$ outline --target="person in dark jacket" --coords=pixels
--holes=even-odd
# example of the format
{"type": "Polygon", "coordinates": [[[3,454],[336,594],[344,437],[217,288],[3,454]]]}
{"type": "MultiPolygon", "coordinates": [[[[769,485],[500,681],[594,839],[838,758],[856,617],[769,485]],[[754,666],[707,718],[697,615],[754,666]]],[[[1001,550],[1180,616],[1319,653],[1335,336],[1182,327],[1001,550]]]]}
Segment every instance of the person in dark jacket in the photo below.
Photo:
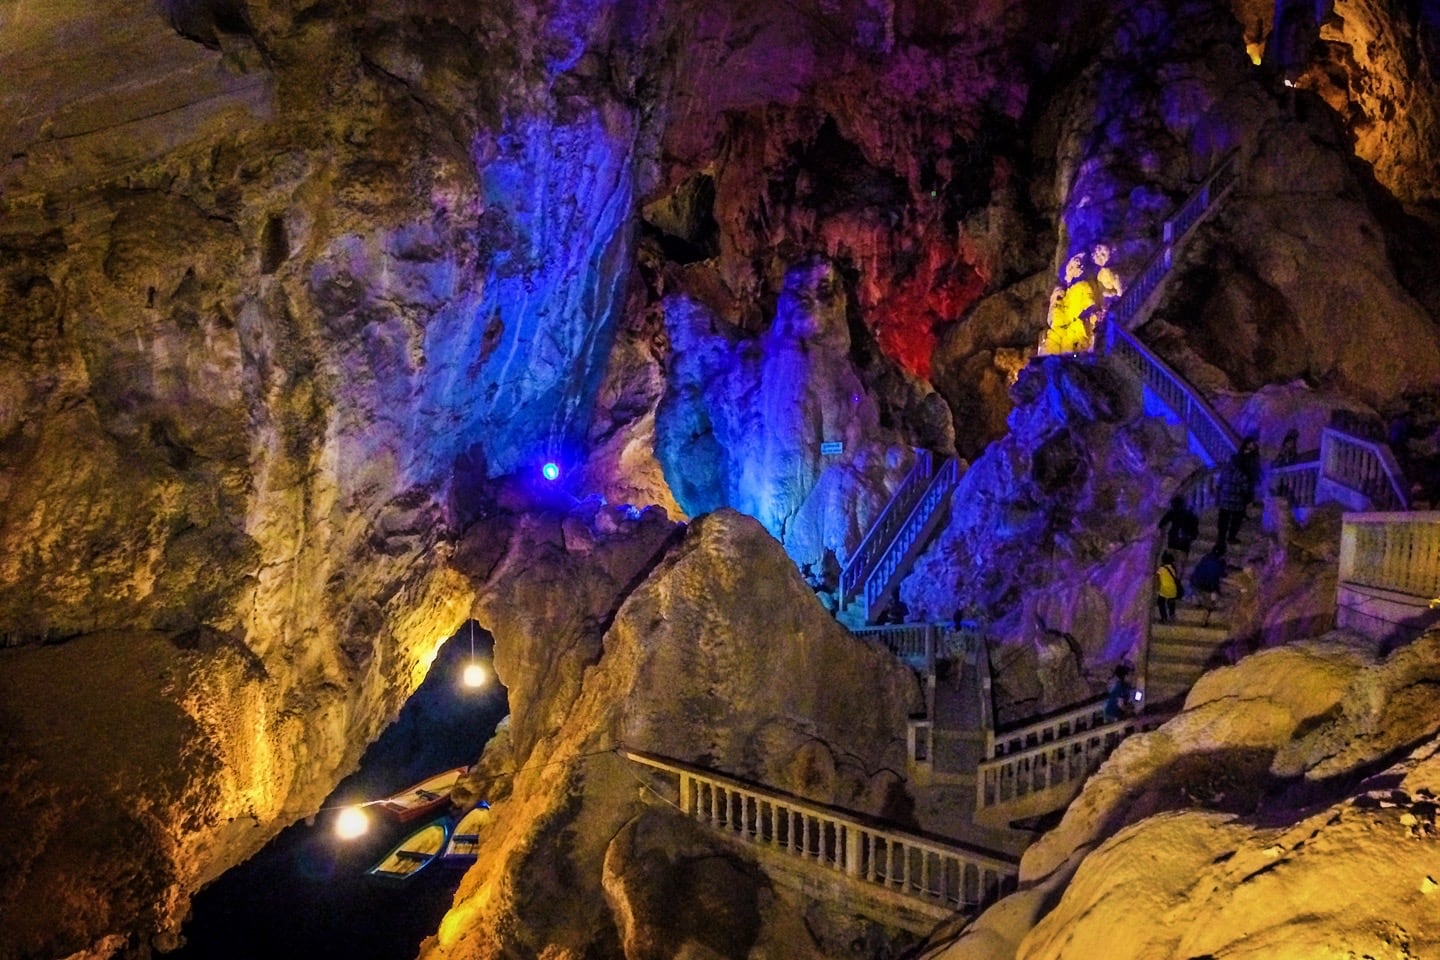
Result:
{"type": "Polygon", "coordinates": [[[1226,564],[1222,552],[1218,552],[1218,546],[1205,554],[1197,564],[1190,577],[1191,584],[1197,596],[1203,598],[1203,604],[1207,610],[1212,610],[1217,603],[1222,581],[1226,573],[1226,564]]]}
{"type": "Polygon", "coordinates": [[[1221,470],[1217,486],[1218,530],[1216,547],[1223,554],[1227,545],[1238,542],[1238,532],[1246,511],[1253,498],[1260,471],[1258,441],[1252,437],[1247,437],[1236,452],[1221,470]]]}
{"type": "Polygon", "coordinates": [[[1166,549],[1175,557],[1175,568],[1178,574],[1183,575],[1189,550],[1199,532],[1199,519],[1180,496],[1174,496],[1171,501],[1169,508],[1159,520],[1158,528],[1163,531],[1168,529],[1166,549]]]}
{"type": "Polygon", "coordinates": [[[1130,668],[1127,664],[1121,663],[1116,666],[1107,688],[1103,711],[1104,722],[1114,722],[1132,712],[1132,704],[1133,688],[1129,683],[1127,678],[1130,668]]]}

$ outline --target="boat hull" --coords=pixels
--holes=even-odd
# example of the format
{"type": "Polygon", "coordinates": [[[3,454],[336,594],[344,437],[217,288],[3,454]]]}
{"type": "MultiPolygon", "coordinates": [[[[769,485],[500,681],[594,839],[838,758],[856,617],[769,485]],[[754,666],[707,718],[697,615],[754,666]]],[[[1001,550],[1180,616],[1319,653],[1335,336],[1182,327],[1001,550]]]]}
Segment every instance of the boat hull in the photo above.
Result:
{"type": "Polygon", "coordinates": [[[450,834],[448,820],[442,818],[429,823],[409,835],[368,871],[369,875],[386,880],[402,882],[409,880],[440,856],[446,847],[450,834]]]}

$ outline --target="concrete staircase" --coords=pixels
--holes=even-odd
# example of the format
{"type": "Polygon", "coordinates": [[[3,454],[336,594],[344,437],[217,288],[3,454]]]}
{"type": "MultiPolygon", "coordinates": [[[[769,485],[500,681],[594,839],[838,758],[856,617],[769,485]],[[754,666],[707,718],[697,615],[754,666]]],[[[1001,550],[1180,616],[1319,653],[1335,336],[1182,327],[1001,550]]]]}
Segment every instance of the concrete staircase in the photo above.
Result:
{"type": "Polygon", "coordinates": [[[1145,682],[1147,712],[1165,712],[1179,709],[1194,682],[1208,670],[1229,662],[1226,647],[1231,638],[1231,612],[1240,594],[1235,577],[1240,559],[1246,557],[1257,540],[1258,519],[1248,517],[1238,536],[1239,543],[1229,546],[1226,558],[1228,571],[1217,601],[1213,605],[1205,595],[1197,595],[1188,582],[1188,574],[1214,542],[1216,516],[1212,512],[1201,518],[1202,539],[1192,545],[1185,569],[1186,596],[1177,603],[1176,621],[1165,625],[1157,620],[1158,610],[1153,611],[1145,682]]]}

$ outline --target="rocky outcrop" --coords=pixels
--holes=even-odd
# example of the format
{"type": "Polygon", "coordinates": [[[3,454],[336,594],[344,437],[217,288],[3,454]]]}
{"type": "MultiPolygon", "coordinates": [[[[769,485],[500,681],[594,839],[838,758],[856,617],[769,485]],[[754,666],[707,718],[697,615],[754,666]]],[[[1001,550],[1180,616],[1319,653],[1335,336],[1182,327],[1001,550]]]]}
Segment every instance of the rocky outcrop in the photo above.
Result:
{"type": "Polygon", "coordinates": [[[1047,958],[1102,950],[1123,956],[1184,955],[1262,956],[1298,943],[1377,954],[1402,941],[1413,953],[1435,949],[1432,896],[1438,891],[1433,870],[1440,720],[1433,695],[1440,635],[1435,632],[1379,661],[1353,638],[1338,634],[1265,652],[1204,676],[1192,691],[1181,714],[1154,732],[1125,741],[1069,808],[1060,825],[1033,846],[1022,861],[1022,882],[1053,890],[1047,903],[1028,912],[1033,928],[1014,924],[1018,912],[1001,902],[952,944],[926,955],[954,960],[985,957],[1047,958]],[[1133,921],[1139,904],[1148,904],[1145,923],[1133,921]]]}
{"type": "Polygon", "coordinates": [[[748,855],[692,825],[653,793],[641,769],[619,755],[619,748],[646,751],[863,813],[904,810],[904,718],[922,702],[915,676],[886,652],[851,637],[824,612],[781,549],[754,520],[726,510],[699,518],[687,528],[671,528],[650,511],[601,535],[576,515],[518,519],[499,562],[487,559],[494,536],[478,536],[475,555],[462,546],[456,563],[477,579],[481,620],[496,634],[496,672],[512,693],[508,731],[488,748],[477,776],[487,781],[497,824],[425,958],[491,957],[556,950],[642,957],[783,943],[789,956],[823,955],[786,913],[796,910],[795,894],[775,890],[748,855]],[[594,587],[623,580],[639,563],[642,569],[626,592],[594,587]]]}
{"type": "MultiPolygon", "coordinates": [[[[881,411],[852,360],[844,289],[832,264],[816,261],[795,267],[788,276],[772,326],[758,338],[741,337],[699,304],[678,298],[666,307],[671,376],[655,417],[656,454],[683,509],[694,514],[727,505],[759,519],[815,582],[834,588],[836,575],[915,459],[899,429],[881,424],[881,411]]],[[[910,418],[911,427],[944,452],[954,445],[947,410],[932,391],[933,424],[918,414],[910,418]]]]}
{"type": "Polygon", "coordinates": [[[1151,597],[1150,587],[1157,547],[1155,525],[1171,497],[1199,465],[1160,421],[1143,415],[1138,386],[1120,364],[1049,358],[1026,367],[1011,392],[1010,434],[990,446],[963,477],[952,496],[950,520],[901,586],[901,598],[917,618],[949,619],[954,613],[988,622],[993,639],[1007,649],[997,652],[997,701],[1002,714],[1030,715],[1070,704],[1088,696],[1116,662],[1139,652],[1151,597]]]}
{"type": "MultiPolygon", "coordinates": [[[[967,453],[995,437],[1011,404],[1004,388],[1040,329],[1049,255],[1108,232],[1125,268],[1142,262],[1157,223],[1230,143],[1248,143],[1245,196],[1186,249],[1175,289],[1147,336],[1203,387],[1248,389],[1277,378],[1329,383],[1376,406],[1435,381],[1433,238],[1354,169],[1347,132],[1314,97],[1288,101],[1245,67],[1217,3],[977,3],[951,9],[852,2],[817,4],[331,4],[300,0],[170,0],[156,5],[18,2],[1,17],[0,103],[0,631],[5,647],[0,798],[35,844],[6,843],[0,955],[144,950],[178,923],[191,889],[315,806],[418,683],[436,643],[462,619],[475,591],[446,564],[454,543],[476,521],[507,545],[490,482],[556,460],[571,491],[698,511],[734,501],[762,515],[822,585],[904,470],[902,442],[947,449],[951,402],[967,453]],[[735,363],[753,379],[712,415],[736,445],[697,451],[661,410],[668,391],[704,390],[735,363]],[[824,473],[809,450],[834,428],[854,458],[824,473]],[[742,462],[760,425],[802,446],[742,462]],[[818,377],[796,378],[812,358],[803,322],[824,318],[818,377]]],[[[938,586],[914,585],[914,606],[947,616],[965,586],[985,604],[1013,604],[1055,532],[1061,556],[1111,557],[1117,542],[1083,532],[1113,514],[1144,514],[1184,468],[1163,464],[1161,428],[1100,417],[1094,462],[1065,412],[975,476],[972,501],[1000,534],[998,577],[961,569],[987,553],[977,538],[934,569],[938,586]],[[1080,474],[1120,467],[1159,478],[1135,498],[1080,474]],[[1087,519],[1042,531],[1040,494],[1087,519]]],[[[1069,566],[1046,602],[1077,612],[1067,626],[1089,651],[1140,594],[1119,589],[1139,561],[1117,559],[1092,588],[1069,566]]],[[[657,522],[597,510],[577,526],[535,521],[526,534],[582,552],[598,530],[657,522]]],[[[512,663],[579,691],[603,648],[589,633],[559,660],[512,663]]],[[[1079,687],[1066,650],[1046,640],[1046,672],[1014,702],[1047,702],[1079,687]]],[[[1347,87],[1381,117],[1402,92],[1359,74],[1347,87]]],[[[1370,71],[1405,51],[1399,25],[1356,61],[1370,71]]],[[[1387,138],[1397,184],[1429,155],[1387,138]]],[[[592,583],[597,631],[628,578],[592,583]]],[[[647,525],[625,573],[640,577],[656,548],[647,525]]],[[[617,869],[610,894],[636,916],[646,912],[617,869]]],[[[534,724],[511,730],[517,750],[542,748],[534,724]]],[[[517,702],[541,703],[540,687],[516,681],[517,702]]],[[[783,755],[801,706],[779,725],[783,755]]],[[[1428,123],[1409,100],[1404,123],[1428,123]]]]}

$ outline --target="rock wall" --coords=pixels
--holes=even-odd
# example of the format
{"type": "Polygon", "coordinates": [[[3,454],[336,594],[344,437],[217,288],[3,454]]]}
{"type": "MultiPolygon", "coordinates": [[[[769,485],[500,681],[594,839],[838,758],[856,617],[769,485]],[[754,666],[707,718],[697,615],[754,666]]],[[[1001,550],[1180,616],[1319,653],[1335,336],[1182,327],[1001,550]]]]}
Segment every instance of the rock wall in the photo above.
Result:
{"type": "Polygon", "coordinates": [[[1067,811],[1060,825],[1031,848],[1022,862],[1022,883],[1034,888],[992,908],[954,941],[923,954],[935,958],[1044,958],[1103,952],[1123,956],[1273,956],[1278,951],[1324,949],[1376,955],[1398,950],[1418,955],[1436,949],[1434,860],[1439,716],[1432,697],[1440,635],[1433,632],[1380,661],[1353,637],[1332,635],[1265,652],[1207,675],[1192,689],[1183,713],[1156,731],[1126,740],[1067,811]]]}
{"type": "Polygon", "coordinates": [[[509,534],[476,528],[456,556],[457,567],[476,579],[480,620],[496,635],[496,670],[512,695],[508,730],[488,747],[476,777],[491,800],[495,824],[425,958],[493,957],[543,953],[666,957],[694,950],[780,949],[792,956],[823,956],[822,944],[787,912],[805,909],[793,895],[774,890],[749,855],[697,827],[667,804],[665,786],[616,752],[620,748],[645,751],[853,810],[902,816],[908,800],[903,780],[905,717],[923,701],[915,675],[886,652],[851,637],[821,608],[787,556],[754,520],[726,510],[677,528],[652,509],[634,519],[594,505],[574,513],[495,519],[509,534]]]}
{"type": "MultiPolygon", "coordinates": [[[[946,447],[946,412],[920,372],[961,416],[962,453],[974,454],[998,434],[1011,403],[1005,389],[1043,323],[1043,295],[1072,245],[1118,228],[1121,267],[1138,266],[1155,225],[1229,143],[1248,144],[1244,198],[1202,232],[1148,337],[1203,387],[1246,389],[1292,377],[1354,393],[1374,406],[1435,382],[1437,293],[1425,256],[1434,245],[1416,170],[1430,161],[1422,64],[1406,51],[1432,49],[1420,21],[1379,22],[1347,88],[1373,122],[1390,98],[1415,136],[1380,136],[1381,191],[1351,161],[1355,120],[1248,69],[1218,4],[763,4],[318,3],[313,0],[177,0],[152,6],[15,2],[0,12],[0,91],[0,633],[6,645],[0,799],[43,844],[10,846],[0,905],[58,903],[55,920],[4,928],[0,956],[164,947],[194,886],[315,806],[419,681],[436,643],[464,617],[475,592],[447,564],[462,531],[496,509],[488,481],[556,459],[575,488],[688,508],[658,409],[666,390],[706,391],[662,341],[702,311],[741,341],[774,348],[733,434],[799,399],[810,413],[775,425],[855,435],[856,460],[800,493],[816,464],[776,452],[747,484],[731,489],[705,471],[748,469],[739,450],[692,460],[710,508],[738,498],[777,524],[822,584],[905,465],[889,455],[895,439],[946,447]],[[845,331],[802,392],[791,321],[823,315],[835,336],[845,331]],[[814,262],[830,271],[822,310],[790,308],[814,262]],[[144,848],[145,863],[80,864],[87,852],[144,848]],[[155,742],[129,744],[126,708],[140,703],[155,742]],[[100,812],[106,825],[84,851],[63,844],[100,812]],[[1403,60],[1413,82],[1400,92],[1377,75],[1403,60]],[[850,375],[862,386],[861,414],[841,414],[850,375]],[[784,483],[779,513],[754,491],[784,483]],[[589,474],[585,441],[611,446],[589,474]],[[92,761],[80,783],[66,757],[92,761]]],[[[1025,551],[1050,542],[1025,526],[1035,484],[1094,517],[1123,512],[1070,472],[1081,460],[1064,429],[1044,448],[1007,447],[987,470],[999,531],[1026,528],[1025,551]]],[[[963,574],[941,566],[912,606],[948,615],[963,574]]],[[[1121,454],[1160,448],[1149,427],[1107,426],[1121,454]]],[[[1022,579],[974,580],[985,603],[1017,598],[1022,579]]],[[[1085,624],[1105,624],[1104,604],[1075,585],[1085,624]]],[[[1041,690],[1073,689],[1062,653],[1041,690]]],[[[1063,553],[1090,535],[1056,526],[1063,553]]]]}
{"type": "Polygon", "coordinates": [[[950,519],[901,585],[900,595],[914,618],[947,619],[954,615],[985,621],[996,643],[997,702],[1005,718],[1043,713],[1084,699],[1103,683],[1115,662],[1138,655],[1151,602],[1150,587],[1158,545],[1155,525],[1171,498],[1200,464],[1158,419],[1144,416],[1139,386],[1122,365],[1106,360],[1089,363],[1048,357],[1025,368],[1013,390],[1009,435],[989,447],[962,478],[951,499],[950,519]]]}
{"type": "Polygon", "coordinates": [[[346,9],[258,1],[127,8],[10,4],[0,36],[0,70],[35,82],[6,85],[5,165],[0,180],[0,349],[0,626],[9,677],[30,679],[5,684],[0,710],[28,735],[3,754],[4,801],[26,809],[35,844],[16,844],[1,893],[3,956],[63,955],[97,943],[140,950],[167,943],[193,888],[317,805],[421,680],[437,645],[463,618],[473,594],[445,567],[449,539],[471,518],[477,484],[552,457],[571,462],[606,355],[628,250],[638,116],[588,51],[627,35],[626,11],[496,6],[434,18],[421,4],[346,9]],[[144,862],[77,866],[74,836],[91,851],[145,850],[144,862]],[[132,703],[145,702],[156,742],[123,740],[132,703]],[[78,790],[67,756],[93,758],[78,790]],[[108,666],[99,674],[85,668],[100,650],[108,666]]]}

